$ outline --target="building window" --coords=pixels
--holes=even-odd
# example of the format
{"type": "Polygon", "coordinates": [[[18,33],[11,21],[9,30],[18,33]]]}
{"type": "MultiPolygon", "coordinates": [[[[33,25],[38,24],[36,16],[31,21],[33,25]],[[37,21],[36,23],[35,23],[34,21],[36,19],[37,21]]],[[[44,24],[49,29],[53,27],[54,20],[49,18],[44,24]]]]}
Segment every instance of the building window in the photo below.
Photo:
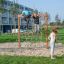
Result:
{"type": "Polygon", "coordinates": [[[9,24],[13,24],[12,18],[9,18],[9,24]]]}
{"type": "Polygon", "coordinates": [[[16,17],[15,22],[15,24],[18,25],[18,19],[16,17]]]}
{"type": "Polygon", "coordinates": [[[22,6],[20,6],[20,9],[23,10],[25,8],[22,6]]]}
{"type": "Polygon", "coordinates": [[[29,8],[25,7],[25,10],[29,10],[29,8]]]}
{"type": "Polygon", "coordinates": [[[7,17],[2,17],[2,23],[4,24],[8,24],[7,17]]]}

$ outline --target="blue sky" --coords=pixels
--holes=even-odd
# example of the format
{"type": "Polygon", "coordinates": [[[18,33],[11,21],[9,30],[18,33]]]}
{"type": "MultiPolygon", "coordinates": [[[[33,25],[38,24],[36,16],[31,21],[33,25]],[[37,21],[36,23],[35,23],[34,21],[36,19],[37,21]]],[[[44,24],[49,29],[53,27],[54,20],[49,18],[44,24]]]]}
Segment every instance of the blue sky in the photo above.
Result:
{"type": "Polygon", "coordinates": [[[58,14],[60,15],[58,16],[62,19],[64,19],[64,0],[16,0],[17,2],[23,5],[27,6],[31,8],[36,9],[42,12],[48,12],[49,13],[51,17],[51,21],[54,21],[55,15],[58,14]]]}

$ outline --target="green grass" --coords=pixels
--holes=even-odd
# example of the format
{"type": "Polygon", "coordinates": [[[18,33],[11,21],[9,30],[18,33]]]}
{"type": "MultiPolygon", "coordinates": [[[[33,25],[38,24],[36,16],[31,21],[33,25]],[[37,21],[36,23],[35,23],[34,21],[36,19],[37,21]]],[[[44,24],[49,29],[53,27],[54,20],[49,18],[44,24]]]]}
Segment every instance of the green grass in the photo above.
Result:
{"type": "MultiPolygon", "coordinates": [[[[21,33],[21,42],[27,41],[34,42],[45,41],[45,35],[35,35],[35,33],[32,37],[32,34],[28,35],[30,34],[25,34],[21,33]]],[[[0,43],[9,42],[18,42],[18,34],[1,34],[0,37],[0,43]]]]}
{"type": "Polygon", "coordinates": [[[17,35],[9,34],[1,34],[0,37],[0,42],[17,42],[18,40],[18,39],[17,35]]]}
{"type": "Polygon", "coordinates": [[[58,33],[60,33],[64,34],[64,28],[60,28],[58,31],[58,33]]]}
{"type": "MultiPolygon", "coordinates": [[[[40,31],[40,32],[39,36],[38,34],[33,34],[32,36],[32,33],[21,33],[21,42],[27,41],[34,42],[41,42],[39,41],[44,42],[46,41],[45,32],[44,28],[43,27],[40,31]]],[[[18,42],[18,34],[1,34],[0,37],[0,43],[9,42],[18,42]]],[[[59,28],[58,31],[57,38],[57,42],[62,43],[64,43],[64,28],[59,28]]],[[[51,32],[50,27],[48,30],[48,34],[51,32]]]]}
{"type": "Polygon", "coordinates": [[[59,28],[58,31],[57,38],[57,42],[59,42],[64,43],[64,28],[59,28]]]}
{"type": "Polygon", "coordinates": [[[60,57],[56,57],[56,59],[52,60],[50,58],[44,57],[36,57],[30,56],[32,57],[24,56],[0,56],[0,64],[64,64],[64,55],[60,57]]]}

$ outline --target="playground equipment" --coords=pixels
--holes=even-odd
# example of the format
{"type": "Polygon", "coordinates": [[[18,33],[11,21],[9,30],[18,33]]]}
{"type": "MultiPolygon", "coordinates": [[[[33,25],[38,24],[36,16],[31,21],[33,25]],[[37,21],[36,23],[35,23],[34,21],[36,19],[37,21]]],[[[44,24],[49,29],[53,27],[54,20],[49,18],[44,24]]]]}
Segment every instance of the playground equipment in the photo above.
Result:
{"type": "MultiPolygon", "coordinates": [[[[45,22],[45,27],[46,39],[46,48],[48,48],[48,14],[47,13],[43,14],[43,15],[45,22]]],[[[22,14],[19,14],[18,17],[18,47],[20,48],[21,47],[20,40],[20,17],[22,17],[22,14]]]]}
{"type": "Polygon", "coordinates": [[[26,10],[24,10],[21,15],[20,13],[18,16],[18,47],[20,48],[21,47],[20,40],[20,17],[24,16],[26,21],[27,21],[27,27],[28,29],[28,24],[29,20],[28,19],[30,18],[31,14],[31,12],[26,10]]]}
{"type": "Polygon", "coordinates": [[[48,48],[48,18],[49,18],[47,13],[45,13],[44,16],[45,23],[45,27],[46,39],[46,48],[48,48]]]}
{"type": "Polygon", "coordinates": [[[18,47],[20,48],[21,47],[20,38],[20,17],[23,15],[19,14],[21,15],[18,15],[18,47]]]}

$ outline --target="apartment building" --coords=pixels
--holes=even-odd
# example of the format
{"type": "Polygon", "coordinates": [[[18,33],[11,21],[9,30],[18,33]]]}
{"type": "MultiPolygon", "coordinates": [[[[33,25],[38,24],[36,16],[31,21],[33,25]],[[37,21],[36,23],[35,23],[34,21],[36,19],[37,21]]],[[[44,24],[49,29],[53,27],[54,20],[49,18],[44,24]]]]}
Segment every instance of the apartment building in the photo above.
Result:
{"type": "MultiPolygon", "coordinates": [[[[5,10],[4,13],[1,14],[0,12],[0,33],[12,32],[12,29],[17,29],[18,27],[18,20],[17,16],[15,17],[12,16],[14,15],[10,13],[10,6],[13,5],[14,5],[14,3],[10,1],[8,1],[8,0],[4,2],[3,5],[2,5],[5,10]]],[[[18,4],[19,5],[19,9],[22,13],[23,10],[33,11],[34,10],[30,8],[22,5],[18,4]]],[[[21,17],[21,22],[20,23],[21,29],[26,29],[26,21],[23,21],[21,17]]],[[[29,22],[29,25],[31,29],[32,22],[29,22]]],[[[15,4],[16,4],[16,3],[15,2],[15,4]]]]}

